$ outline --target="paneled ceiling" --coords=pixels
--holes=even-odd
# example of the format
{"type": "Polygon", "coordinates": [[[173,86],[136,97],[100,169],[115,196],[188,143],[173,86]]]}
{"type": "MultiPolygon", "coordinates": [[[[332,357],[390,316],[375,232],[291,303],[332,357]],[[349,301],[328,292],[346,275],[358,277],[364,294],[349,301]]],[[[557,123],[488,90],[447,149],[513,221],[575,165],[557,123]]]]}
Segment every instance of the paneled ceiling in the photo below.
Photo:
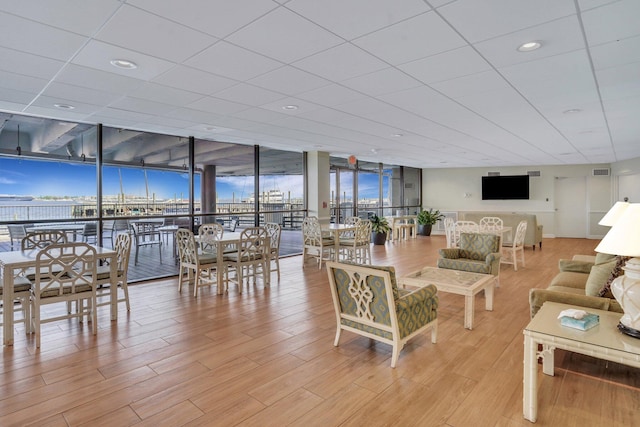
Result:
{"type": "Polygon", "coordinates": [[[640,1],[634,0],[196,0],[4,0],[0,2],[0,111],[112,126],[118,128],[299,151],[326,151],[336,156],[356,155],[361,160],[430,168],[607,163],[640,156],[640,23],[640,1]],[[124,70],[110,64],[115,59],[133,61],[138,67],[124,70]],[[534,40],[541,48],[523,53],[516,48],[534,40]]]}

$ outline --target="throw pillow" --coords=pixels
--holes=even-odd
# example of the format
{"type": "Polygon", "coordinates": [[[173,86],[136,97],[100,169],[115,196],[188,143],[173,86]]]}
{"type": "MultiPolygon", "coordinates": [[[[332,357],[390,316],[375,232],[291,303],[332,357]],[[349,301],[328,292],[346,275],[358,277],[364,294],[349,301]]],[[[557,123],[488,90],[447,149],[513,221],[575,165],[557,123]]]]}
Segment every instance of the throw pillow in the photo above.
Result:
{"type": "Polygon", "coordinates": [[[596,255],[594,264],[601,264],[609,262],[615,259],[617,257],[614,255],[603,253],[597,253],[596,255]]]}
{"type": "Polygon", "coordinates": [[[620,276],[624,274],[623,268],[625,264],[631,257],[618,256],[616,259],[616,263],[613,270],[612,270],[608,279],[604,286],[600,290],[598,296],[602,297],[613,298],[614,297],[611,291],[611,284],[613,280],[620,276]]]}
{"type": "Polygon", "coordinates": [[[599,296],[599,292],[605,285],[612,272],[615,267],[617,261],[615,259],[607,263],[599,264],[593,266],[587,280],[585,287],[585,294],[589,296],[599,296]]]}

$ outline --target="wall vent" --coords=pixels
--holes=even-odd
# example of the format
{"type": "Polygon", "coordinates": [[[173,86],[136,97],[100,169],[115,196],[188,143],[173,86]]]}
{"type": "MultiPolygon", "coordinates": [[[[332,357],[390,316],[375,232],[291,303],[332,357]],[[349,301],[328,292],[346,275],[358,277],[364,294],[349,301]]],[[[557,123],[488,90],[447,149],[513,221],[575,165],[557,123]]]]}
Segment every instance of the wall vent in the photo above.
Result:
{"type": "Polygon", "coordinates": [[[413,189],[413,183],[405,183],[404,186],[405,189],[413,189]]]}
{"type": "Polygon", "coordinates": [[[527,175],[529,175],[531,177],[539,177],[541,176],[541,172],[538,170],[536,171],[527,171],[527,175]]]}
{"type": "Polygon", "coordinates": [[[489,172],[488,171],[487,176],[500,176],[500,172],[489,172]]]}
{"type": "Polygon", "coordinates": [[[592,176],[610,176],[610,169],[608,168],[596,168],[592,169],[592,176]]]}

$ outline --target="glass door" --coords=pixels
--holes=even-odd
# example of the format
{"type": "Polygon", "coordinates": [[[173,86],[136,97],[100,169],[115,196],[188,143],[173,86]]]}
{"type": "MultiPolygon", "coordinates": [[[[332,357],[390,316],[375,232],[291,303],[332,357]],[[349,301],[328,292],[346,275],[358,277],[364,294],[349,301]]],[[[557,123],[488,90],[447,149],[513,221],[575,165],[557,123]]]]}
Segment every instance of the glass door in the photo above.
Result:
{"type": "Polygon", "coordinates": [[[355,170],[339,168],[332,168],[330,175],[331,207],[331,222],[338,223],[343,223],[345,218],[356,215],[356,204],[354,199],[355,189],[355,170]]]}

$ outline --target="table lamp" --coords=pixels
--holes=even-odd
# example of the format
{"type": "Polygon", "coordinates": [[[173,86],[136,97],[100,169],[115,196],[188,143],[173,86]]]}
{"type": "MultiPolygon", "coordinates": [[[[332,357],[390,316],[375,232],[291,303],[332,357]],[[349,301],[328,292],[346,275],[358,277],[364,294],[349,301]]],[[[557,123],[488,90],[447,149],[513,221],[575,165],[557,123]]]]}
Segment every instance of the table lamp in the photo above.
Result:
{"type": "Polygon", "coordinates": [[[598,224],[604,226],[613,226],[631,203],[618,201],[614,205],[605,215],[599,222],[598,224]]]}
{"type": "Polygon", "coordinates": [[[609,231],[595,249],[596,252],[634,257],[627,261],[624,268],[625,274],[615,279],[611,284],[611,290],[615,298],[623,308],[624,314],[620,320],[618,327],[625,334],[640,338],[640,207],[640,203],[632,203],[627,206],[609,231]]]}

